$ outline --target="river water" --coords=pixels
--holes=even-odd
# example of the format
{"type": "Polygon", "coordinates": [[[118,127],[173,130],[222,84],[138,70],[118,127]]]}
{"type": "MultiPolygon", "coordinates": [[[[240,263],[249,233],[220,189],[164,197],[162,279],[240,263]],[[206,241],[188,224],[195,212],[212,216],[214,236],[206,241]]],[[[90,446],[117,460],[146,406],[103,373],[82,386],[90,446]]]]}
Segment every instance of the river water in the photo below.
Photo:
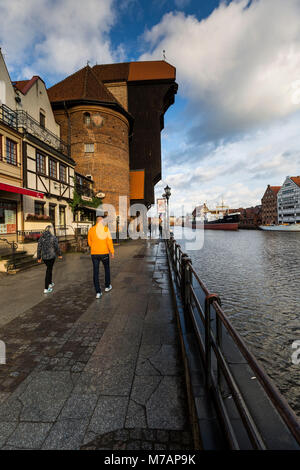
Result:
{"type": "Polygon", "coordinates": [[[220,295],[222,302],[222,307],[255,356],[261,363],[295,412],[300,416],[300,365],[293,364],[292,359],[292,345],[295,340],[300,340],[300,233],[266,232],[253,230],[225,231],[204,230],[203,248],[201,241],[191,250],[187,250],[187,239],[191,239],[196,232],[189,228],[171,227],[175,238],[184,251],[188,253],[197,272],[209,290],[220,295]]]}

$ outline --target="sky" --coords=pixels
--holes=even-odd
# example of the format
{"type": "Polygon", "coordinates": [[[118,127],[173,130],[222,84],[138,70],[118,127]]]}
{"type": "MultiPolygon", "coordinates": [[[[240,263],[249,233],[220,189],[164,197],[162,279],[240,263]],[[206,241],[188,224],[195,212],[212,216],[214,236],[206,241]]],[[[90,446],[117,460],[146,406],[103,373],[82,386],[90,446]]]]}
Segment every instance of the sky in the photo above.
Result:
{"type": "Polygon", "coordinates": [[[34,75],[40,75],[49,87],[85,65],[142,60],[162,60],[164,54],[167,61],[176,67],[176,80],[179,86],[174,105],[165,114],[165,127],[162,133],[162,181],[156,186],[156,196],[160,197],[167,183],[171,188],[170,210],[176,214],[191,212],[196,205],[206,202],[211,209],[222,200],[232,208],[247,207],[259,204],[268,184],[277,186],[282,184],[286,176],[300,176],[300,0],[90,0],[0,0],[0,44],[12,80],[26,79],[34,75]]]}

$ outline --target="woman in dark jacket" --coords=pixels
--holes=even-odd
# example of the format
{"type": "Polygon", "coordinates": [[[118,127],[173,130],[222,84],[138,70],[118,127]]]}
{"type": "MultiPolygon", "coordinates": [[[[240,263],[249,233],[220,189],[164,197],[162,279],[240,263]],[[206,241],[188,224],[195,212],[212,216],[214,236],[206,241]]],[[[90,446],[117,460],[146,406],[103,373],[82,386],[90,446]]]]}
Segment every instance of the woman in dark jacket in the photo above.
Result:
{"type": "Polygon", "coordinates": [[[53,233],[53,229],[51,225],[49,225],[42,234],[38,242],[37,259],[39,263],[43,260],[47,267],[45,279],[45,286],[44,293],[52,292],[54,285],[52,281],[52,272],[54,263],[57,255],[61,259],[62,257],[57,238],[53,233]]]}

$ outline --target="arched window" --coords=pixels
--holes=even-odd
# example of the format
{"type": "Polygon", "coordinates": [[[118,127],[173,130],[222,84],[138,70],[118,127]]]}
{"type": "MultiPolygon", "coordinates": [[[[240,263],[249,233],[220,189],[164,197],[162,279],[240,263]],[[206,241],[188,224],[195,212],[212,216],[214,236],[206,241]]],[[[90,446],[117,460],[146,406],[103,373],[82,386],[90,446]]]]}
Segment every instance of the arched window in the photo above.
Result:
{"type": "Polygon", "coordinates": [[[86,112],[85,114],[84,112],[84,124],[86,125],[90,125],[91,121],[91,117],[90,113],[86,112]]]}

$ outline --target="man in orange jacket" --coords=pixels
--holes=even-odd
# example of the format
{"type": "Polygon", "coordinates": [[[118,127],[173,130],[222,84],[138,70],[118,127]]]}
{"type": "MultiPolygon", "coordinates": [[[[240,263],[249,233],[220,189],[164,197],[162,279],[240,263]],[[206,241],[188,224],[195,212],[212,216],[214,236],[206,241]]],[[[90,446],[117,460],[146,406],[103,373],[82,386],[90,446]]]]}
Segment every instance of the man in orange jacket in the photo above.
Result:
{"type": "Polygon", "coordinates": [[[114,249],[112,240],[110,232],[108,227],[103,225],[103,216],[97,216],[96,225],[90,228],[88,235],[88,243],[90,247],[91,251],[91,255],[93,264],[93,279],[96,292],[96,298],[98,299],[102,297],[101,287],[99,281],[99,266],[101,260],[103,264],[105,271],[105,292],[109,292],[112,288],[110,281],[110,276],[109,253],[114,259],[114,249]]]}

